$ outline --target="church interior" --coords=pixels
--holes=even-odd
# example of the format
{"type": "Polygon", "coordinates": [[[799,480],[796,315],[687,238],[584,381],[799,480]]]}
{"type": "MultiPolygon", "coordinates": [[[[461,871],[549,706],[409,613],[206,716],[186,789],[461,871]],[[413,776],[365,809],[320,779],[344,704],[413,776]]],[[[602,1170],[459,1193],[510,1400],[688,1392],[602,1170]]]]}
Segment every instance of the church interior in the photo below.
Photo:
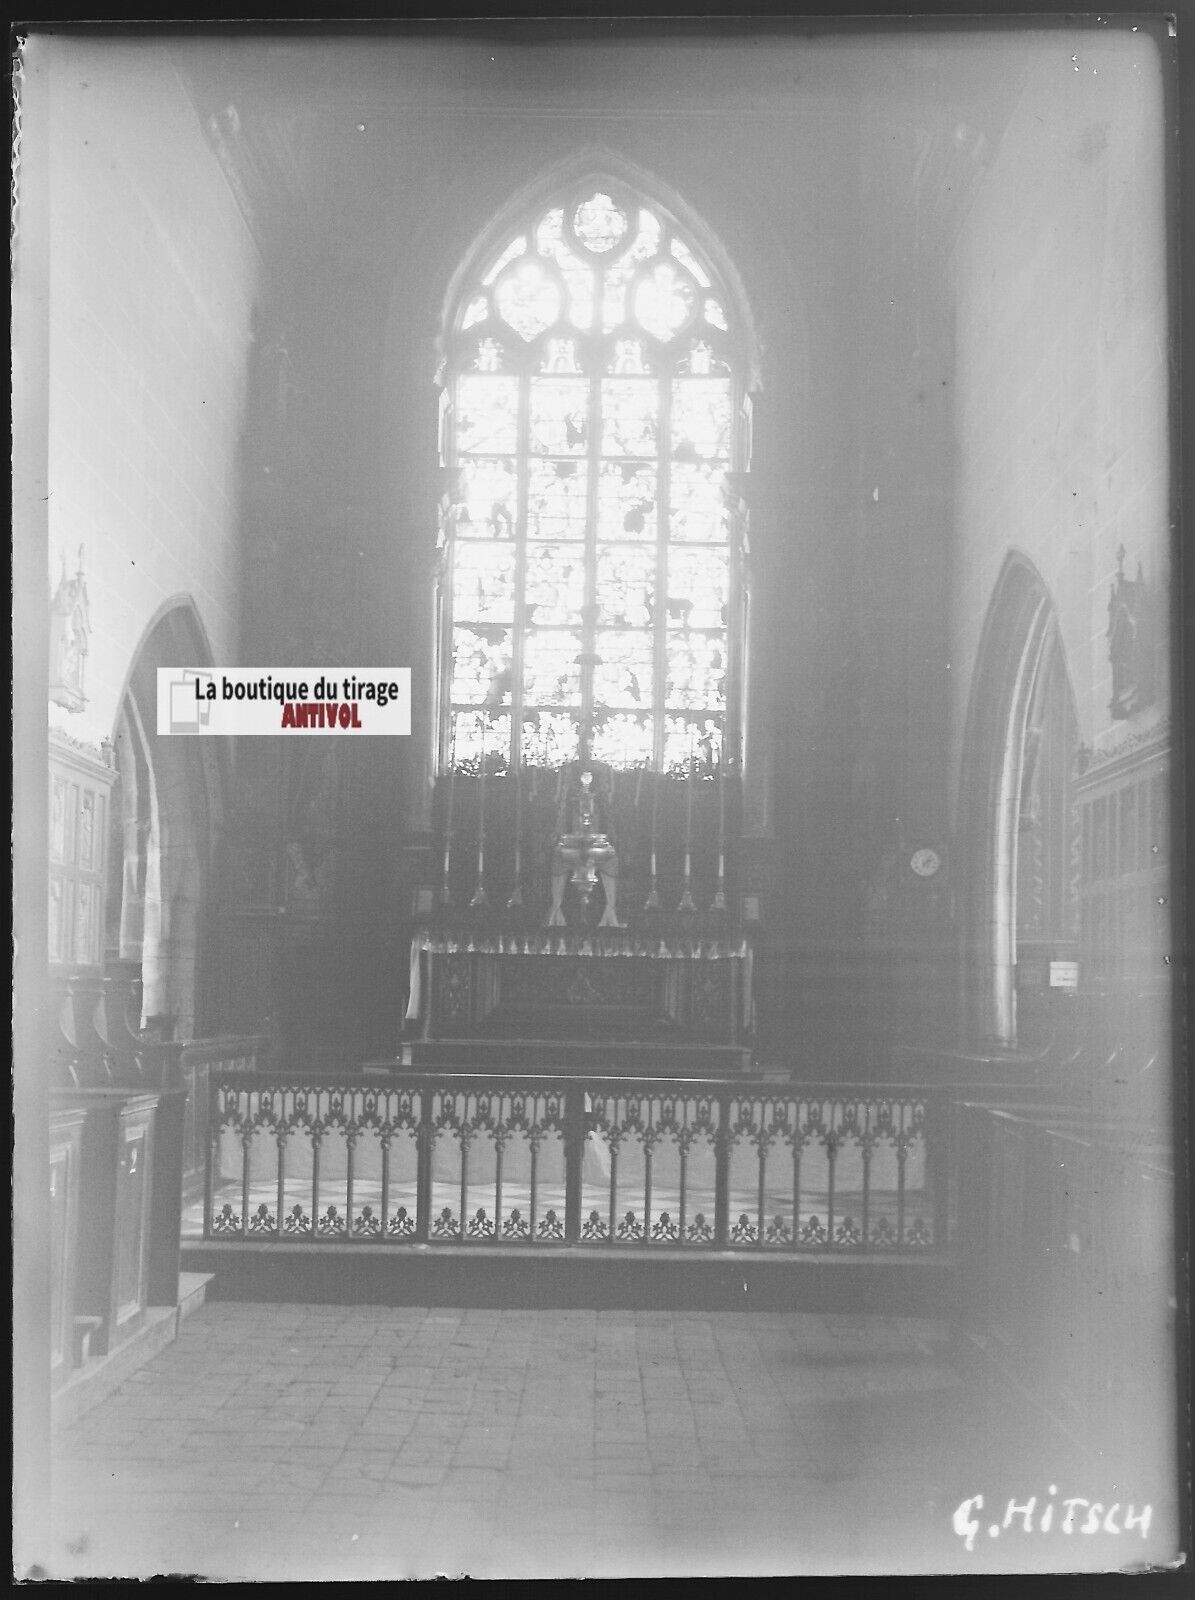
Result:
{"type": "Polygon", "coordinates": [[[1182,1542],[1175,1032],[1174,399],[1173,63],[1165,31],[1126,20],[1034,26],[524,24],[32,33],[21,48],[14,248],[17,1285],[18,1517],[30,1571],[309,1572],[403,1574],[414,1559],[395,1527],[437,1528],[429,1569],[598,1575],[621,1548],[639,1572],[850,1570],[851,1548],[898,1569],[1097,1570],[1173,1559],[1182,1542]],[[159,674],[410,672],[410,735],[359,739],[350,728],[213,737],[164,724],[159,674]],[[586,1532],[556,1548],[541,1520],[502,1548],[499,1507],[523,1492],[518,1441],[501,1453],[502,1393],[550,1372],[525,1446],[586,1532]],[[851,1520],[791,1548],[756,1510],[832,1458],[817,1492],[857,1501],[851,1520]],[[1020,1417],[990,1534],[964,1441],[1020,1417]],[[440,1448],[471,1360],[497,1395],[464,1456],[440,1448]],[[441,1385],[419,1417],[357,1402],[435,1369],[441,1385]],[[892,1531],[875,1502],[902,1473],[900,1440],[928,1487],[892,1531]],[[1051,1528],[1069,1494],[1095,1519],[1086,1537],[1051,1528]],[[916,1376],[929,1351],[955,1412],[916,1376]],[[646,1377],[603,1402],[624,1357],[646,1377]],[[204,1430],[239,1411],[246,1438],[204,1430]],[[497,1544],[464,1551],[489,1516],[497,1544]]]}

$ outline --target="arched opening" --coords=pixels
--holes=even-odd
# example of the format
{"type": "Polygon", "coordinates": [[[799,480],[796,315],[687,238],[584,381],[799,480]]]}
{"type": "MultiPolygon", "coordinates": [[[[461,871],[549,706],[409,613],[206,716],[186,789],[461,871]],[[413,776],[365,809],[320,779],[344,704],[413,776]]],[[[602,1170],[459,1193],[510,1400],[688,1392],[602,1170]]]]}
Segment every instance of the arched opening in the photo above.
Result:
{"type": "Polygon", "coordinates": [[[622,770],[684,771],[701,749],[709,765],[736,764],[741,741],[745,601],[741,529],[735,526],[734,481],[749,462],[748,331],[723,270],[671,213],[626,178],[586,171],[504,217],[501,233],[488,228],[456,282],[445,313],[441,451],[450,474],[441,524],[439,769],[555,768],[578,756],[622,770]]]}
{"type": "Polygon", "coordinates": [[[1076,949],[1078,833],[1071,789],[1078,736],[1072,691],[1054,607],[1037,571],[1023,558],[1012,555],[997,586],[981,642],[964,749],[961,857],[966,864],[962,906],[964,1030],[971,1038],[1002,1047],[1043,1050],[1054,1036],[1053,1001],[1071,995],[1076,949]]]}
{"type": "Polygon", "coordinates": [[[217,1030],[208,894],[216,839],[222,813],[224,784],[218,755],[209,741],[158,736],[156,720],[157,668],[212,665],[211,651],[192,601],[185,599],[170,603],[150,625],[136,653],[122,695],[113,738],[117,774],[111,819],[106,957],[108,969],[141,984],[141,1025],[184,1039],[217,1030]]]}

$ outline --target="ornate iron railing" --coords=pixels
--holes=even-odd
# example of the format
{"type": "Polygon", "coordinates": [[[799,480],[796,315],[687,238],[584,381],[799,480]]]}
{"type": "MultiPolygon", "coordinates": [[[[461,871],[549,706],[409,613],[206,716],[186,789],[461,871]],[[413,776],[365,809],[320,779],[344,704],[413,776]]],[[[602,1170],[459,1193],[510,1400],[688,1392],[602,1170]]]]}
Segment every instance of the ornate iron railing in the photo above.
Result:
{"type": "Polygon", "coordinates": [[[203,1236],[227,1241],[568,1246],[812,1252],[930,1253],[948,1244],[946,1092],[934,1088],[693,1080],[445,1074],[329,1079],[212,1071],[203,1236]]]}
{"type": "Polygon", "coordinates": [[[210,1140],[209,1113],[212,1101],[211,1085],[213,1074],[254,1071],[264,1052],[265,1036],[224,1036],[188,1041],[179,1049],[179,1077],[186,1094],[183,1118],[182,1180],[184,1197],[198,1192],[205,1176],[207,1151],[210,1140]]]}

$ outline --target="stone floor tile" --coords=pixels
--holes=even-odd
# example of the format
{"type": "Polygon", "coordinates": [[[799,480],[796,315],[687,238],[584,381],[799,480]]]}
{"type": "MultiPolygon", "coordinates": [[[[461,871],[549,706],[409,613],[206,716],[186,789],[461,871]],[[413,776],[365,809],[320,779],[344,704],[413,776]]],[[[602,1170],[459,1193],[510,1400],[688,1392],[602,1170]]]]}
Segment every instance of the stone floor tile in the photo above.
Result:
{"type": "MultiPolygon", "coordinates": [[[[941,1459],[974,1432],[985,1440],[1001,1427],[1000,1407],[985,1413],[945,1364],[940,1326],[916,1319],[834,1318],[796,1314],[491,1311],[212,1305],[188,1320],[178,1341],[56,1440],[57,1559],[80,1576],[189,1571],[205,1576],[396,1578],[466,1570],[475,1576],[636,1576],[812,1570],[852,1549],[882,1570],[883,1551],[948,1522],[955,1487],[941,1459]]],[[[949,1552],[950,1529],[935,1534],[949,1552]]]]}
{"type": "Polygon", "coordinates": [[[448,1470],[447,1464],[438,1465],[410,1461],[400,1458],[387,1472],[387,1483],[414,1490],[420,1490],[440,1486],[445,1480],[448,1470]]]}

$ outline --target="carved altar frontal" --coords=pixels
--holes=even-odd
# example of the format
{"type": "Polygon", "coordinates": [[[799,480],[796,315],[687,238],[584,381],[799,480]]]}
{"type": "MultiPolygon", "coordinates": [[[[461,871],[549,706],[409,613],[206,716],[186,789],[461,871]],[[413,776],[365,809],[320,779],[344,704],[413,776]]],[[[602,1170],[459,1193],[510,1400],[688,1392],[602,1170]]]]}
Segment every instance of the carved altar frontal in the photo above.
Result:
{"type": "Polygon", "coordinates": [[[412,946],[412,990],[424,1044],[438,1042],[444,1049],[430,1052],[416,1044],[413,1055],[421,1060],[444,1053],[451,1041],[469,1041],[475,1065],[484,1065],[487,1042],[509,1041],[536,1047],[530,1055],[577,1056],[588,1065],[593,1048],[605,1047],[625,1070],[644,1056],[644,1070],[653,1070],[647,1058],[663,1049],[665,1060],[679,1047],[700,1057],[712,1051],[709,1072],[745,1071],[750,1059],[745,1026],[750,1013],[751,949],[745,937],[641,936],[621,930],[538,930],[528,933],[416,930],[412,946]]]}

